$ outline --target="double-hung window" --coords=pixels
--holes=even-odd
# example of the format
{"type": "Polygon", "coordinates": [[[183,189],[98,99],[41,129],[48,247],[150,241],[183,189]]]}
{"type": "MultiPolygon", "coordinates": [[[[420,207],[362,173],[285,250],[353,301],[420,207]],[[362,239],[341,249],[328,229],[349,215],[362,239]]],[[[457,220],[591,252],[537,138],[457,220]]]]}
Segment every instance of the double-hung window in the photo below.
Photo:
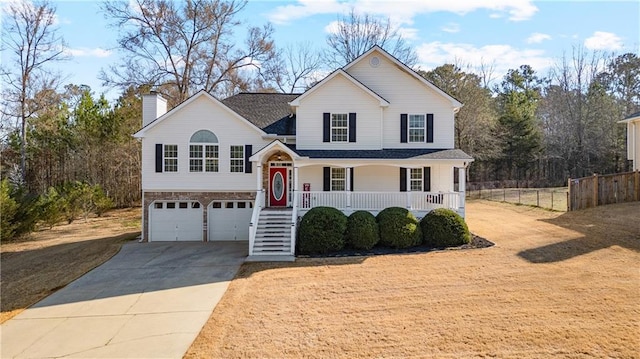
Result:
{"type": "Polygon", "coordinates": [[[189,164],[190,172],[219,172],[219,152],[218,139],[212,132],[205,130],[199,130],[191,138],[189,148],[189,164]]]}
{"type": "Polygon", "coordinates": [[[346,168],[331,168],[331,191],[346,191],[346,168]]]}
{"type": "Polygon", "coordinates": [[[331,114],[331,142],[348,142],[348,114],[344,113],[339,114],[331,114]]]}
{"type": "Polygon", "coordinates": [[[171,145],[164,145],[163,154],[164,172],[178,172],[178,145],[171,145]]]}
{"type": "Polygon", "coordinates": [[[410,169],[410,190],[413,192],[419,192],[423,190],[423,169],[421,168],[414,168],[410,169]]]}
{"type": "Polygon", "coordinates": [[[231,145],[230,148],[230,172],[235,173],[243,173],[245,168],[244,159],[244,146],[238,145],[231,145]]]}
{"type": "Polygon", "coordinates": [[[425,126],[425,114],[419,114],[417,115],[409,115],[408,122],[408,136],[409,142],[425,142],[425,135],[426,131],[425,126]]]}

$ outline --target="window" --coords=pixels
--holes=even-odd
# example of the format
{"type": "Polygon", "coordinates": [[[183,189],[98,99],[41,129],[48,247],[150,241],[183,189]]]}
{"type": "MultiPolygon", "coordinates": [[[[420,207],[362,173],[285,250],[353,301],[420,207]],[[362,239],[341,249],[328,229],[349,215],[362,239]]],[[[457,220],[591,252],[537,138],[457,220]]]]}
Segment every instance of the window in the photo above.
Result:
{"type": "Polygon", "coordinates": [[[178,172],[178,145],[164,145],[164,172],[178,172]]]}
{"type": "Polygon", "coordinates": [[[423,190],[422,185],[423,187],[423,171],[421,168],[413,169],[414,168],[410,169],[410,190],[413,191],[421,191],[423,190]]]}
{"type": "Polygon", "coordinates": [[[409,142],[425,142],[425,115],[409,115],[408,132],[408,136],[409,142]]]}
{"type": "Polygon", "coordinates": [[[331,191],[345,191],[346,189],[346,169],[344,168],[331,168],[331,191]]]}
{"type": "Polygon", "coordinates": [[[218,172],[219,168],[219,148],[217,144],[218,140],[216,136],[212,132],[205,130],[200,130],[193,134],[190,140],[189,151],[189,164],[190,172],[218,172]]]}
{"type": "Polygon", "coordinates": [[[331,142],[348,142],[348,114],[344,113],[345,114],[331,114],[331,142]]]}
{"type": "Polygon", "coordinates": [[[230,148],[230,172],[234,173],[244,173],[244,146],[231,145],[230,148]]]}

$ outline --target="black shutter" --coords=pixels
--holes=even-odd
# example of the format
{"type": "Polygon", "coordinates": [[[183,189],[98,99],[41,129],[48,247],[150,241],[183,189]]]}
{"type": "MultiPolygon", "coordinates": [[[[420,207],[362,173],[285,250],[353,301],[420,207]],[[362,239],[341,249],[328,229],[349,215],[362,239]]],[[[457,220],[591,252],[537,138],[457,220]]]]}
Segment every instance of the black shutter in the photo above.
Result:
{"type": "Polygon", "coordinates": [[[350,169],[349,167],[350,173],[350,190],[353,191],[354,191],[354,169],[352,166],[350,169]]]}
{"type": "Polygon", "coordinates": [[[423,170],[423,191],[426,192],[430,192],[431,190],[430,184],[431,182],[430,178],[431,172],[431,168],[429,167],[424,167],[423,170]]]}
{"type": "Polygon", "coordinates": [[[323,113],[323,142],[330,142],[331,138],[331,124],[330,113],[323,113]]]}
{"type": "Polygon", "coordinates": [[[401,167],[400,170],[400,192],[406,192],[407,190],[407,169],[401,167]]]}
{"type": "Polygon", "coordinates": [[[407,114],[401,114],[400,117],[401,121],[400,126],[400,142],[403,143],[407,143],[407,131],[408,125],[407,114]]]}
{"type": "Polygon", "coordinates": [[[157,173],[163,172],[163,145],[161,144],[156,144],[155,147],[155,172],[159,172],[157,173]]]}
{"type": "Polygon", "coordinates": [[[427,114],[427,131],[426,142],[428,143],[432,143],[434,142],[433,138],[434,138],[433,134],[434,128],[434,118],[433,114],[427,114]]]}
{"type": "Polygon", "coordinates": [[[249,160],[252,154],[252,145],[245,145],[244,152],[245,169],[245,173],[252,173],[252,164],[249,160]]]}
{"type": "Polygon", "coordinates": [[[356,113],[349,113],[349,142],[356,142],[356,113]]]}
{"type": "Polygon", "coordinates": [[[331,189],[331,172],[330,167],[324,167],[323,170],[323,191],[330,191],[331,189]]]}

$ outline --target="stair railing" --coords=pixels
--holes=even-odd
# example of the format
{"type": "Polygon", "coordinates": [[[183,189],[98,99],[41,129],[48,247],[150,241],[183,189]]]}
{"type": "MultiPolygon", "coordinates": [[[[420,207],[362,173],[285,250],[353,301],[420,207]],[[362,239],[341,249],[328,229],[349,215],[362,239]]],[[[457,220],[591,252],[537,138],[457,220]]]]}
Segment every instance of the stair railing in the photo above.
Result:
{"type": "Polygon", "coordinates": [[[251,220],[249,226],[249,254],[251,257],[254,253],[254,246],[258,225],[260,213],[263,205],[264,191],[260,190],[256,192],[256,196],[252,213],[251,220]]]}
{"type": "Polygon", "coordinates": [[[295,255],[296,239],[297,222],[298,202],[298,197],[294,190],[294,192],[292,205],[291,222],[291,247],[290,251],[291,255],[295,255]]]}

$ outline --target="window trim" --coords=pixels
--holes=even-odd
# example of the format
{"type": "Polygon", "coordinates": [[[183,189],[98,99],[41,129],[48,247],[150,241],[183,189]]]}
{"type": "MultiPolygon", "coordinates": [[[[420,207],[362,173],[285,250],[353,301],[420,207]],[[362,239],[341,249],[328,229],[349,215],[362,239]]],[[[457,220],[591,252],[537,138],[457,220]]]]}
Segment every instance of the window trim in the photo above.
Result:
{"type": "Polygon", "coordinates": [[[407,143],[422,143],[426,142],[427,134],[427,116],[424,114],[408,114],[407,119],[407,143]],[[416,140],[412,138],[411,131],[414,130],[421,130],[422,134],[421,139],[416,140]],[[422,126],[412,126],[412,119],[415,119],[417,117],[421,117],[422,122],[422,126]]]}
{"type": "Polygon", "coordinates": [[[178,144],[163,144],[163,172],[174,173],[178,172],[179,165],[178,158],[179,155],[178,150],[178,144]],[[168,156],[168,152],[175,152],[175,156],[168,156]],[[168,148],[173,146],[174,150],[173,151],[168,148]],[[170,161],[175,162],[170,165],[170,161]]]}
{"type": "Polygon", "coordinates": [[[347,191],[346,180],[347,182],[347,177],[346,168],[342,167],[331,167],[330,170],[330,191],[342,192],[347,191]],[[342,189],[338,189],[334,188],[334,183],[339,183],[341,182],[342,184],[342,189]],[[342,173],[342,177],[335,176],[340,174],[341,171],[342,173]]]}
{"type": "Polygon", "coordinates": [[[243,145],[230,145],[229,160],[230,158],[229,167],[229,173],[245,173],[245,154],[244,156],[245,146],[243,145]],[[240,150],[240,157],[234,157],[234,148],[235,146],[237,151],[238,147],[240,150]]]}
{"type": "Polygon", "coordinates": [[[349,143],[349,113],[330,113],[330,142],[335,143],[349,143]],[[344,116],[344,126],[334,126],[334,120],[338,116],[344,116]],[[344,140],[336,140],[334,130],[344,130],[344,140]]]}
{"type": "Polygon", "coordinates": [[[219,144],[215,143],[189,143],[189,172],[194,173],[215,173],[219,172],[219,144]],[[199,147],[200,156],[196,157],[192,156],[193,151],[192,147],[199,147]],[[193,165],[193,161],[200,161],[199,170],[194,170],[193,165]],[[212,163],[214,170],[207,170],[207,164],[212,163]],[[213,156],[207,156],[209,148],[210,146],[212,151],[213,156]]]}

